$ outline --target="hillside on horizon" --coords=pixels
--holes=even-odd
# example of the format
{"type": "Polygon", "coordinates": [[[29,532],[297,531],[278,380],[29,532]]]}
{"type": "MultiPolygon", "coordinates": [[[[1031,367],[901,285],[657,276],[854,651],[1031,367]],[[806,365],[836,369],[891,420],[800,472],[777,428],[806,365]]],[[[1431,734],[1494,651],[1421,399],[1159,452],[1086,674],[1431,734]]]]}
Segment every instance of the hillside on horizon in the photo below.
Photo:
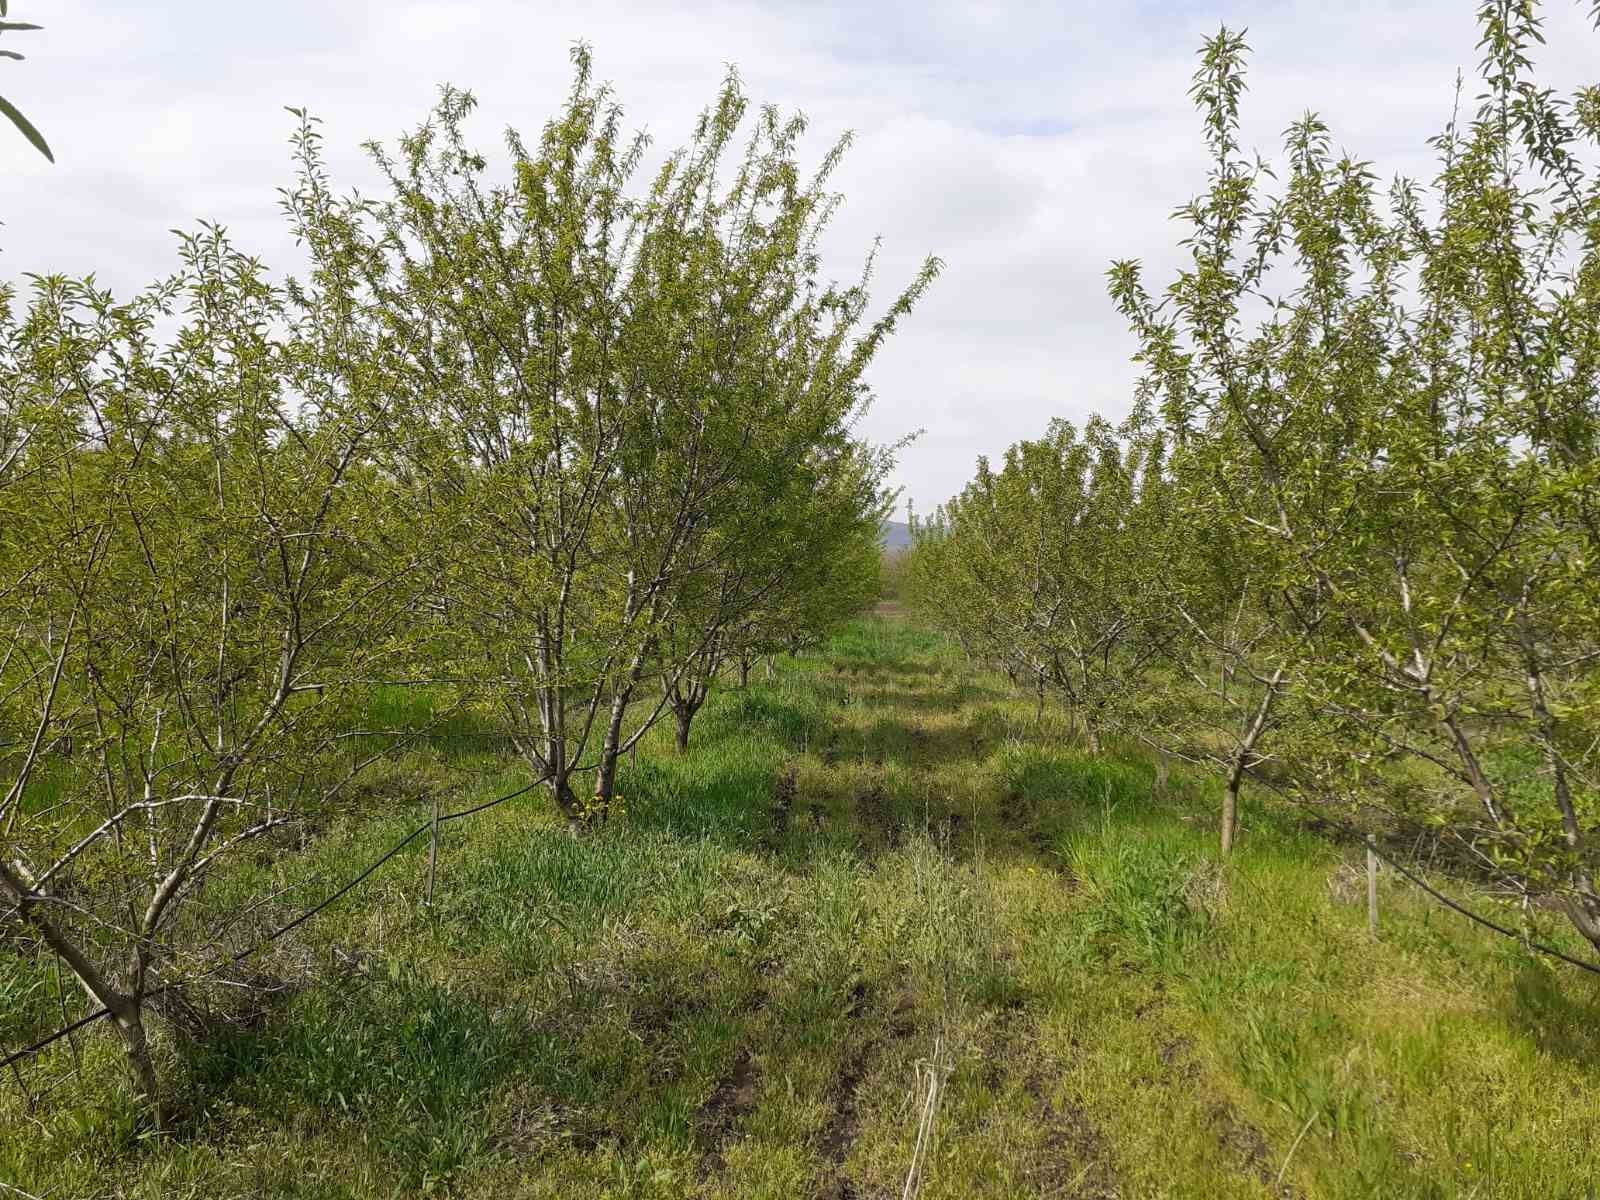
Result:
{"type": "Polygon", "coordinates": [[[890,520],[882,522],[881,533],[881,543],[884,549],[889,551],[908,549],[912,544],[911,530],[908,523],[890,520]]]}

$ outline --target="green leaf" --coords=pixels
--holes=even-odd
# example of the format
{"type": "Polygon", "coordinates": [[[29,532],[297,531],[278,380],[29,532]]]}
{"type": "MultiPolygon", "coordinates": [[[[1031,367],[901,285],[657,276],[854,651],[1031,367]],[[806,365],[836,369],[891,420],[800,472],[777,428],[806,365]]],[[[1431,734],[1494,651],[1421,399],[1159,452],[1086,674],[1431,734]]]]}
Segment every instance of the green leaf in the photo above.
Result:
{"type": "Polygon", "coordinates": [[[0,21],[0,32],[9,31],[33,31],[42,30],[42,26],[30,23],[0,21]]]}
{"type": "Polygon", "coordinates": [[[17,128],[49,161],[54,162],[53,154],[44,138],[26,117],[4,97],[0,97],[0,114],[7,116],[17,128]]]}

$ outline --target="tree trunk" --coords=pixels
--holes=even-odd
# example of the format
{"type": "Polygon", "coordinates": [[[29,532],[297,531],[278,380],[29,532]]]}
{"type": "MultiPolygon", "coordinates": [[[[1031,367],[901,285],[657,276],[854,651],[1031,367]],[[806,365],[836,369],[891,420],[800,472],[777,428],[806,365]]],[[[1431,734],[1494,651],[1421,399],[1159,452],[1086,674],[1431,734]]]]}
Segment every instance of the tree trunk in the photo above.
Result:
{"type": "Polygon", "coordinates": [[[1255,761],[1255,747],[1267,729],[1273,705],[1282,682],[1284,672],[1280,666],[1266,686],[1261,701],[1249,723],[1233,756],[1227,779],[1222,811],[1220,843],[1221,855],[1226,856],[1231,852],[1238,830],[1238,802],[1244,774],[1255,761]]]}
{"type": "MultiPolygon", "coordinates": [[[[110,1012],[127,1050],[136,1094],[147,1108],[158,1132],[165,1128],[165,1115],[158,1083],[142,1020],[142,1000],[139,995],[126,995],[117,990],[83,949],[66,936],[40,908],[41,897],[34,893],[31,877],[17,873],[21,866],[0,859],[0,884],[15,902],[17,914],[41,936],[44,941],[70,969],[91,1000],[110,1012]]],[[[137,975],[142,980],[145,968],[141,959],[137,975]]]]}
{"type": "Polygon", "coordinates": [[[142,1004],[129,998],[119,1011],[113,1011],[112,1019],[123,1041],[130,1068],[135,1095],[150,1114],[156,1133],[166,1130],[166,1115],[142,1017],[142,1004]]]}
{"type": "Polygon", "coordinates": [[[1577,872],[1578,896],[1564,898],[1563,905],[1571,923],[1591,944],[1596,950],[1600,952],[1600,899],[1587,872],[1577,872]]]}
{"type": "Polygon", "coordinates": [[[650,635],[635,653],[626,677],[612,689],[612,700],[597,771],[593,806],[586,816],[589,823],[604,822],[608,817],[615,790],[617,771],[622,749],[622,731],[628,706],[642,677],[647,658],[653,651],[654,635],[650,635]]]}
{"type": "Polygon", "coordinates": [[[642,670],[643,654],[636,657],[626,683],[614,692],[597,770],[593,804],[587,818],[590,823],[603,822],[608,818],[611,804],[614,798],[617,773],[622,747],[622,731],[627,710],[642,670]]]}
{"type": "Polygon", "coordinates": [[[616,774],[620,755],[621,732],[632,687],[614,695],[596,775],[593,807],[587,818],[592,822],[604,822],[608,816],[610,807],[615,795],[616,774]]]}
{"type": "Polygon", "coordinates": [[[571,784],[571,767],[564,735],[564,714],[558,707],[560,701],[545,696],[540,698],[541,716],[545,730],[541,755],[526,755],[529,766],[535,771],[547,774],[547,783],[552,797],[569,822],[576,824],[582,819],[583,806],[573,791],[571,784]]]}
{"type": "Polygon", "coordinates": [[[604,753],[597,769],[596,785],[590,812],[586,816],[586,824],[603,823],[609,815],[609,810],[615,794],[617,767],[620,754],[608,752],[604,753]]]}
{"type": "Polygon", "coordinates": [[[1242,772],[1242,759],[1237,755],[1226,784],[1222,808],[1220,842],[1221,855],[1226,856],[1230,854],[1233,846],[1238,824],[1238,802],[1242,772]]]}
{"type": "Polygon", "coordinates": [[[581,824],[585,816],[584,807],[571,786],[571,778],[564,765],[559,773],[552,775],[549,784],[553,796],[565,816],[574,824],[581,824]]]}
{"type": "Polygon", "coordinates": [[[695,715],[695,709],[687,704],[673,706],[676,728],[676,746],[679,754],[687,753],[690,743],[691,726],[695,715]]]}
{"type": "Polygon", "coordinates": [[[750,660],[746,657],[741,657],[739,666],[740,672],[740,688],[747,688],[749,684],[749,680],[751,665],[750,660]]]}
{"type": "MultiPolygon", "coordinates": [[[[1553,793],[1561,814],[1565,843],[1575,856],[1581,855],[1583,833],[1574,802],[1566,762],[1558,750],[1558,733],[1555,717],[1546,700],[1543,672],[1535,641],[1525,619],[1519,626],[1526,670],[1526,683],[1537,724],[1540,750],[1553,785],[1553,793]]],[[[1588,871],[1581,864],[1572,874],[1575,895],[1563,899],[1563,906],[1572,924],[1596,949],[1600,951],[1600,896],[1588,871]]]]}

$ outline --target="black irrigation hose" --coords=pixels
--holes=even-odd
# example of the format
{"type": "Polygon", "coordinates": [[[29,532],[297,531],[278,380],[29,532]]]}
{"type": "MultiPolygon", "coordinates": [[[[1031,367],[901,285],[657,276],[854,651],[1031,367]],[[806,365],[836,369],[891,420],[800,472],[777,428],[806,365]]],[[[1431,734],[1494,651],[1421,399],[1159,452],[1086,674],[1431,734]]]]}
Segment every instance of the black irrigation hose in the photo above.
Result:
{"type": "MultiPolygon", "coordinates": [[[[1483,927],[1517,941],[1526,947],[1600,977],[1600,966],[1569,955],[1558,949],[1530,939],[1475,912],[1440,892],[1418,875],[1376,847],[1375,842],[1350,825],[1334,820],[1327,822],[1371,848],[1374,854],[1439,903],[1483,927]]],[[[308,911],[274,930],[256,944],[232,956],[231,962],[238,963],[320,913],[354,889],[419,836],[434,826],[431,819],[417,827],[366,868],[308,911]]],[[[109,1009],[101,1009],[76,1021],[51,1035],[0,1060],[0,1070],[37,1053],[62,1038],[110,1014],[109,1009]]],[[[437,824],[443,824],[478,813],[525,794],[546,781],[542,778],[522,788],[479,805],[438,817],[437,824]]],[[[148,993],[145,998],[159,995],[179,985],[169,984],[148,993]]],[[[1319,812],[1318,817],[1328,821],[1327,814],[1319,812]]]]}
{"type": "Polygon", "coordinates": [[[79,1019],[46,1038],[10,1055],[0,1063],[0,1070],[21,1060],[36,1053],[72,1033],[110,1014],[108,1009],[100,1009],[79,1019]]]}
{"type": "Polygon", "coordinates": [[[1436,889],[1420,876],[1398,862],[1377,847],[1375,839],[1345,822],[1329,817],[1326,812],[1296,799],[1275,785],[1259,779],[1272,791],[1371,849],[1374,855],[1389,865],[1439,903],[1483,927],[1517,941],[1527,948],[1557,959],[1600,977],[1600,965],[1570,956],[1558,949],[1536,941],[1476,913],[1436,889]]]}
{"type": "Polygon", "coordinates": [[[1568,955],[1556,948],[1531,940],[1516,932],[1476,913],[1438,891],[1411,870],[1397,862],[1382,851],[1377,849],[1373,841],[1369,839],[1366,844],[1381,859],[1438,902],[1481,926],[1518,941],[1528,948],[1552,957],[1600,977],[1600,966],[1568,955]]]}
{"type": "MultiPolygon", "coordinates": [[[[435,821],[431,818],[408,834],[360,872],[310,909],[272,931],[255,944],[231,956],[229,962],[236,965],[328,908],[359,885],[421,835],[434,827],[435,821]]],[[[101,1008],[79,1019],[50,1035],[10,1054],[0,1061],[0,1071],[31,1056],[82,1028],[111,1014],[111,1009],[101,1008]]],[[[475,806],[439,816],[436,823],[440,825],[476,814],[526,794],[544,783],[548,777],[542,777],[524,787],[475,806]]],[[[182,985],[174,982],[146,993],[142,999],[150,999],[182,985]]]]}

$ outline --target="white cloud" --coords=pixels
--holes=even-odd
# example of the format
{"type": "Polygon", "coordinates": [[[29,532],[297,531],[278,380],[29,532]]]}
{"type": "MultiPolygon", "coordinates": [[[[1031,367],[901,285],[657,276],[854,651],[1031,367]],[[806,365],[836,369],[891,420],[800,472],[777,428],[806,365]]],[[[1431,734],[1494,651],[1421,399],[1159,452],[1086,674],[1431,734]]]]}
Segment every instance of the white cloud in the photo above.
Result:
{"type": "MultiPolygon", "coordinates": [[[[29,61],[0,64],[0,89],[34,118],[57,150],[58,166],[45,165],[19,138],[0,135],[0,272],[91,272],[125,292],[171,269],[173,228],[209,218],[228,225],[242,245],[287,270],[296,261],[274,192],[289,176],[286,105],[307,105],[324,119],[331,162],[341,184],[372,184],[358,144],[414,125],[445,80],[477,92],[485,144],[507,123],[534,132],[566,91],[571,43],[586,39],[635,124],[648,127],[662,149],[679,141],[732,62],[755,98],[808,112],[817,153],[847,127],[859,138],[837,181],[849,198],[828,245],[836,273],[852,276],[873,235],[883,234],[880,292],[910,277],[925,252],[944,256],[948,271],[873,369],[878,402],[865,428],[886,441],[920,425],[928,434],[902,456],[901,481],[925,510],[962,485],[976,456],[1040,431],[1050,417],[1124,412],[1132,383],[1131,341],[1105,296],[1103,271],[1113,257],[1142,256],[1159,279],[1177,258],[1170,211],[1201,186],[1204,164],[1186,91],[1200,39],[1221,24],[1248,27],[1255,54],[1246,106],[1246,140],[1271,152],[1285,126],[1308,106],[1325,114],[1339,144],[1375,161],[1381,172],[1428,173],[1425,140],[1448,116],[1455,70],[1475,65],[1473,5],[1463,0],[1140,0],[1118,5],[1032,2],[846,4],[799,0],[686,4],[631,0],[412,0],[294,0],[269,7],[197,0],[136,10],[78,0],[14,0],[13,18],[43,23],[46,31],[7,38],[29,61]]],[[[1551,0],[1541,62],[1562,89],[1583,83],[1596,45],[1579,4],[1551,0]]]]}

